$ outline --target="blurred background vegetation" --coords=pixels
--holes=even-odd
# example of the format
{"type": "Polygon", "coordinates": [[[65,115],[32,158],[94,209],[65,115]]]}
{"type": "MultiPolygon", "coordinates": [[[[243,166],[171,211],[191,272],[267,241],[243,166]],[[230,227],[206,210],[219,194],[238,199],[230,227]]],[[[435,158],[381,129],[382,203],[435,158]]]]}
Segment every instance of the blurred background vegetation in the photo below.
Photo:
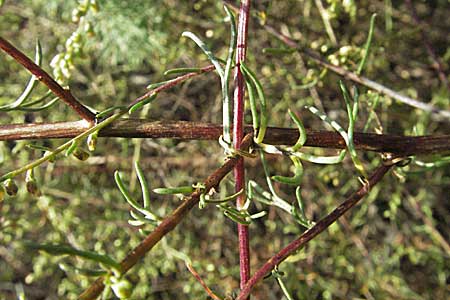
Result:
{"type": "MultiPolygon", "coordinates": [[[[223,152],[216,142],[113,138],[99,140],[98,148],[85,163],[65,158],[37,169],[36,173],[43,195],[37,198],[29,195],[21,182],[18,196],[4,200],[0,218],[0,299],[73,299],[96,278],[79,275],[75,269],[97,267],[85,261],[24,250],[22,242],[63,243],[82,249],[106,253],[119,260],[144,237],[127,223],[130,208],[116,188],[113,177],[114,170],[120,170],[136,196],[140,196],[132,161],[139,159],[151,187],[187,185],[200,181],[223,162],[223,152]],[[23,289],[27,298],[19,298],[23,289]]],[[[192,41],[180,37],[182,32],[188,30],[200,35],[220,58],[226,55],[229,33],[221,1],[178,1],[174,0],[98,1],[98,9],[89,10],[81,22],[75,10],[81,4],[77,1],[49,0],[6,1],[0,9],[0,34],[32,58],[36,39],[42,43],[44,55],[43,68],[68,85],[82,102],[99,111],[115,105],[126,104],[145,92],[148,84],[165,80],[164,70],[177,67],[205,66],[209,63],[192,41]],[[65,65],[53,57],[60,53],[71,61],[65,65]],[[75,31],[80,33],[76,44],[66,43],[75,31]]],[[[280,266],[285,284],[295,299],[449,299],[449,203],[450,167],[439,168],[409,166],[388,175],[361,204],[280,266]]],[[[371,14],[377,13],[374,41],[364,75],[397,91],[448,110],[450,89],[440,82],[424,46],[420,31],[404,1],[322,1],[336,40],[327,32],[316,0],[267,1],[257,2],[253,8],[271,25],[332,61],[350,70],[356,70],[367,35],[371,14]]],[[[135,286],[132,299],[207,299],[204,290],[187,270],[181,257],[187,255],[206,283],[220,295],[232,295],[237,291],[239,272],[236,225],[211,205],[202,210],[197,209],[125,276],[135,286]]],[[[339,77],[297,54],[265,55],[262,48],[284,46],[252,20],[249,31],[248,64],[258,73],[270,101],[270,126],[294,127],[287,113],[288,107],[299,113],[308,128],[323,129],[323,123],[304,109],[305,105],[321,106],[328,114],[346,126],[346,111],[338,85],[339,77]]],[[[196,78],[158,96],[158,100],[134,116],[156,120],[178,120],[221,123],[220,82],[214,73],[196,78]]],[[[353,163],[348,157],[340,166],[326,166],[306,163],[302,191],[308,217],[317,221],[359,186],[353,163]]],[[[368,126],[368,131],[408,135],[450,134],[448,121],[435,121],[428,114],[381,96],[375,110],[377,117],[368,126]]],[[[267,210],[269,215],[251,224],[251,264],[254,269],[303,231],[284,211],[254,203],[252,210],[267,210]]],[[[449,1],[414,1],[427,37],[447,67],[450,59],[449,36],[449,1]]],[[[0,142],[0,169],[2,174],[39,157],[42,152],[26,148],[29,143],[51,147],[61,144],[59,140],[0,142]]],[[[0,105],[11,103],[21,92],[30,75],[3,52],[0,56],[0,105]]],[[[34,113],[0,112],[1,124],[74,120],[78,117],[61,102],[47,110],[34,113]]],[[[255,288],[254,299],[281,299],[283,295],[274,278],[268,278],[255,288]]],[[[362,104],[356,130],[362,132],[376,95],[360,87],[362,104]]],[[[163,217],[179,204],[179,199],[152,194],[152,209],[163,217]]],[[[290,164],[287,158],[268,156],[272,174],[288,174],[290,164]]],[[[247,177],[264,185],[263,171],[259,162],[248,161],[247,177]]],[[[381,161],[377,153],[359,153],[367,169],[371,170],[381,161]]],[[[275,185],[280,195],[294,201],[293,189],[275,185]]],[[[222,193],[232,193],[232,182],[229,176],[221,188],[222,193]]],[[[331,154],[335,151],[315,149],[314,153],[331,154]]],[[[47,91],[41,85],[35,93],[36,97],[47,91]]],[[[420,157],[423,161],[434,161],[436,157],[420,157]]]]}

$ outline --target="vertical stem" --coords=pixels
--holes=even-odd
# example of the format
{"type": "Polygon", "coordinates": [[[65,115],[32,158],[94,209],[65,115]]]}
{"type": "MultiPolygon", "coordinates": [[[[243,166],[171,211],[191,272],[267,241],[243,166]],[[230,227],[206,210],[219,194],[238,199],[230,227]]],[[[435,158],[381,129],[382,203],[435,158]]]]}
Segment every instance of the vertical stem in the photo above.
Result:
{"type": "MultiPolygon", "coordinates": [[[[244,106],[245,84],[243,76],[240,69],[240,62],[245,60],[246,53],[248,25],[250,6],[250,0],[242,0],[240,9],[237,42],[237,47],[235,80],[234,103],[233,134],[233,145],[235,149],[239,149],[244,135],[244,106]]],[[[240,287],[242,288],[248,280],[250,276],[250,259],[248,226],[238,224],[239,251],[240,257],[240,287]]],[[[234,169],[235,186],[236,192],[245,188],[245,176],[244,161],[241,157],[234,169]]],[[[237,207],[241,208],[244,204],[246,200],[245,192],[237,198],[237,207]]]]}

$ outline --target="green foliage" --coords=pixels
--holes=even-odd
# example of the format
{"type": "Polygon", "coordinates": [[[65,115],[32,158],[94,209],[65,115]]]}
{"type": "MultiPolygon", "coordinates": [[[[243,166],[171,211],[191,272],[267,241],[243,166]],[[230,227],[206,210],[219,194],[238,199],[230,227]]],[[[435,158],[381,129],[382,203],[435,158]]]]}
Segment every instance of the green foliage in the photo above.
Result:
{"type": "MultiPolygon", "coordinates": [[[[294,147],[260,145],[258,151],[264,150],[262,164],[251,161],[247,169],[248,184],[246,210],[238,210],[228,202],[237,196],[226,180],[216,192],[220,195],[204,195],[202,209],[197,209],[177,228],[124,277],[110,275],[107,289],[118,297],[131,295],[133,299],[205,299],[205,291],[185,268],[187,257],[199,269],[205,282],[220,295],[231,294],[237,289],[239,276],[235,222],[251,225],[252,254],[261,262],[308,228],[338,204],[359,185],[355,169],[369,173],[381,160],[375,153],[356,153],[352,144],[352,133],[359,131],[399,134],[448,134],[448,123],[435,121],[425,112],[410,109],[385,96],[360,88],[359,98],[337,84],[339,77],[288,48],[275,55],[260,51],[264,47],[282,49],[282,45],[251,21],[247,79],[250,93],[246,122],[259,129],[258,140],[262,141],[264,126],[270,125],[299,128],[300,136],[294,147]],[[303,148],[307,137],[305,127],[316,130],[325,124],[346,136],[349,157],[345,158],[346,151],[303,148]],[[347,131],[338,124],[349,124],[347,131]],[[281,176],[293,171],[294,177],[281,176]]],[[[141,140],[100,138],[97,127],[72,141],[21,141],[0,143],[0,175],[23,166],[21,171],[5,181],[0,188],[0,299],[38,299],[45,298],[75,299],[98,275],[105,274],[98,262],[105,259],[114,266],[142,240],[142,236],[178,205],[180,201],[163,194],[190,193],[200,187],[187,184],[201,180],[224,160],[219,146],[210,141],[141,140]],[[56,158],[50,149],[81,151],[85,140],[91,152],[85,162],[61,158],[52,163],[46,162],[56,158]],[[58,255],[50,255],[23,248],[24,240],[33,240],[33,248],[58,255]],[[46,157],[39,165],[26,165],[39,159],[46,157]],[[152,190],[151,187],[179,187],[152,190]]],[[[214,57],[229,58],[217,61],[223,70],[221,82],[214,76],[206,75],[158,96],[158,102],[150,98],[131,109],[136,115],[157,120],[183,120],[222,123],[225,114],[219,114],[229,90],[227,81],[231,69],[233,36],[221,3],[209,1],[98,1],[98,11],[90,0],[90,9],[83,11],[85,1],[29,0],[1,2],[0,27],[9,29],[1,34],[32,58],[37,37],[42,43],[42,67],[47,70],[52,59],[56,77],[64,80],[79,99],[101,113],[97,119],[115,118],[126,113],[131,100],[145,92],[145,86],[163,81],[164,72],[172,68],[203,66],[209,63],[203,53],[179,36],[188,29],[203,38],[214,57]]],[[[294,299],[446,299],[448,271],[448,186],[450,179],[447,157],[419,157],[374,188],[368,197],[351,213],[285,262],[255,293],[255,298],[276,299],[289,295],[294,299]]],[[[331,43],[318,10],[312,0],[299,1],[256,1],[252,9],[264,11],[269,23],[315,50],[335,64],[368,77],[404,93],[423,98],[442,108],[449,107],[449,91],[439,83],[421,43],[420,35],[403,6],[394,6],[389,2],[323,1],[338,44],[331,43]]],[[[74,120],[74,114],[52,97],[40,83],[28,94],[29,74],[2,53],[0,57],[0,106],[10,107],[22,92],[20,108],[26,112],[0,110],[1,124],[22,123],[24,119],[39,122],[74,120]],[[32,111],[46,106],[47,111],[32,111]]],[[[428,23],[429,37],[437,49],[445,49],[449,20],[445,16],[447,2],[418,3],[428,23]]]]}

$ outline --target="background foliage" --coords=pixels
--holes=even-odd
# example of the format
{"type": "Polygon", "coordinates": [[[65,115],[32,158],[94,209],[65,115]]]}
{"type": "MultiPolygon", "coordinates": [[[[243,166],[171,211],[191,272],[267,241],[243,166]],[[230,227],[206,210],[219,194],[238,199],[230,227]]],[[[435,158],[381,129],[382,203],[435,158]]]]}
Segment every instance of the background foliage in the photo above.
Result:
{"type": "MultiPolygon", "coordinates": [[[[40,198],[31,197],[21,185],[18,196],[4,200],[0,226],[0,299],[16,299],[18,291],[25,289],[26,299],[74,299],[94,279],[77,274],[74,267],[93,267],[86,262],[24,250],[22,244],[25,239],[40,243],[68,243],[76,247],[109,254],[119,260],[143,238],[128,222],[129,208],[114,184],[113,172],[120,169],[138,197],[139,189],[131,163],[139,157],[151,187],[187,185],[200,181],[223,161],[222,149],[215,142],[162,140],[100,139],[96,152],[85,163],[66,158],[39,168],[37,174],[43,193],[40,198]]],[[[448,294],[449,258],[449,168],[422,169],[408,166],[403,172],[390,175],[353,211],[280,266],[286,286],[296,299],[445,299],[448,294]]],[[[74,56],[70,79],[66,81],[79,99],[97,110],[127,103],[144,92],[149,83],[164,80],[164,71],[174,67],[207,65],[206,59],[188,39],[179,38],[186,29],[201,36],[219,57],[226,55],[229,34],[221,1],[115,1],[99,1],[99,11],[85,16],[89,25],[81,52],[74,56]]],[[[366,38],[371,14],[377,12],[374,41],[365,71],[366,76],[405,94],[427,100],[439,107],[449,108],[449,90],[438,79],[423,45],[420,33],[403,1],[323,1],[338,43],[331,43],[314,0],[289,1],[258,1],[254,8],[273,25],[329,59],[351,70],[356,70],[366,38]]],[[[212,207],[195,211],[126,276],[135,285],[134,299],[205,299],[205,292],[188,271],[180,257],[187,254],[207,284],[221,295],[232,294],[238,287],[239,273],[235,224],[212,207]]],[[[346,112],[337,82],[339,78],[330,72],[319,78],[315,86],[318,97],[301,87],[314,81],[324,70],[296,54],[277,56],[262,53],[264,47],[282,47],[281,43],[254,22],[250,26],[248,64],[260,75],[270,102],[270,126],[293,127],[286,110],[298,111],[307,127],[319,129],[323,126],[319,119],[306,112],[304,105],[321,105],[330,116],[346,124],[346,112]]],[[[0,10],[1,35],[32,57],[35,40],[39,37],[44,49],[44,69],[50,71],[50,62],[55,55],[66,50],[64,44],[78,26],[72,20],[77,1],[7,1],[0,10]]],[[[134,116],[160,120],[179,120],[221,122],[220,82],[215,74],[208,74],[165,92],[147,109],[134,116]]],[[[306,163],[302,190],[307,216],[316,221],[358,186],[352,161],[347,158],[341,166],[325,166],[306,163]]],[[[368,131],[409,135],[418,134],[449,134],[448,123],[432,120],[429,115],[382,97],[375,110],[379,121],[370,123],[368,131]]],[[[289,216],[271,206],[267,216],[251,225],[252,266],[256,267],[302,231],[289,216]]],[[[445,64],[450,60],[448,44],[449,2],[443,1],[414,1],[428,37],[445,64]]],[[[0,105],[7,104],[20,94],[29,74],[3,53],[0,57],[0,105]]],[[[35,113],[0,112],[1,124],[72,120],[77,118],[62,102],[47,111],[35,113]]],[[[24,147],[31,141],[0,142],[0,168],[3,173],[39,157],[41,152],[24,147]]],[[[280,299],[282,294],[274,279],[268,278],[255,291],[255,299],[280,299]]],[[[152,208],[162,217],[178,204],[178,199],[152,195],[152,208]]],[[[375,96],[362,89],[362,108],[356,131],[362,131],[375,96]]],[[[268,156],[272,174],[288,174],[289,163],[287,158],[268,156]]],[[[261,164],[251,161],[247,167],[248,177],[264,184],[261,164]]],[[[372,169],[380,160],[375,153],[360,153],[367,168],[372,169]]],[[[293,190],[277,185],[280,195],[293,200],[293,190]]],[[[32,143],[54,147],[62,142],[53,140],[32,143]]],[[[231,182],[224,182],[221,192],[231,191],[231,182]]],[[[253,211],[264,209],[259,203],[254,203],[253,211]]],[[[326,154],[334,151],[314,150],[326,154]]],[[[36,94],[46,91],[42,86],[36,94]]]]}

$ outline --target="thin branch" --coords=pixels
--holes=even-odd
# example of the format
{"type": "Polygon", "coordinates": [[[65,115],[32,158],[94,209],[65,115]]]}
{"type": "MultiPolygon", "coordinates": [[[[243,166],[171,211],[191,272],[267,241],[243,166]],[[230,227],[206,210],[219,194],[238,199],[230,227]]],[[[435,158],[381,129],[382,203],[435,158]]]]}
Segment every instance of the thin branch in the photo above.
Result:
{"type": "Polygon", "coordinates": [[[310,49],[303,47],[290,38],[274,29],[272,26],[266,24],[265,27],[267,31],[279,39],[287,45],[296,49],[318,64],[347,79],[367,87],[373,90],[405,104],[435,114],[441,118],[450,119],[450,111],[446,110],[442,110],[430,104],[405,96],[381,84],[367,78],[363,76],[359,76],[355,73],[338,66],[332,64],[310,49]]]}
{"type": "Polygon", "coordinates": [[[439,78],[444,85],[450,90],[450,84],[445,73],[443,64],[441,60],[436,53],[431,43],[428,38],[428,36],[423,29],[421,25],[422,25],[420,20],[417,14],[417,12],[411,0],[406,0],[407,5],[411,11],[411,14],[415,24],[420,28],[421,38],[422,36],[422,41],[427,51],[433,62],[432,67],[437,71],[439,78]]]}
{"type": "Polygon", "coordinates": [[[149,90],[148,92],[131,102],[128,106],[129,108],[141,101],[145,99],[150,97],[152,94],[156,94],[163,90],[165,90],[174,86],[188,79],[204,73],[209,72],[215,69],[213,65],[208,65],[208,66],[201,68],[197,71],[195,72],[191,72],[177,77],[173,79],[168,81],[164,84],[154,89],[149,90]]]}
{"type": "Polygon", "coordinates": [[[186,262],[186,267],[187,267],[189,271],[196,279],[202,286],[210,297],[215,300],[221,300],[221,298],[216,295],[207,285],[200,276],[195,270],[191,264],[187,263],[186,262]]]}
{"type": "Polygon", "coordinates": [[[95,119],[95,114],[77,100],[71,93],[68,89],[65,89],[54,80],[51,76],[19,50],[7,41],[0,36],[0,48],[12,57],[34,75],[38,80],[43,82],[52,92],[67,104],[79,114],[82,118],[90,123],[93,123],[95,119]]]}
{"type": "MultiPolygon", "coordinates": [[[[418,100],[401,94],[381,84],[367,78],[363,76],[359,76],[356,74],[341,67],[333,65],[314,51],[299,44],[294,40],[278,31],[272,26],[265,23],[262,26],[271,34],[288,46],[296,49],[318,64],[343,77],[354,82],[367,87],[375,91],[390,97],[393,99],[410,106],[433,113],[438,119],[450,120],[450,111],[448,110],[440,109],[430,104],[422,102],[418,100]]],[[[230,0],[222,0],[235,10],[237,10],[236,6],[234,6],[230,0]]]]}
{"type": "MultiPolygon", "coordinates": [[[[222,126],[217,124],[180,121],[151,121],[144,119],[121,119],[100,131],[98,136],[105,137],[148,138],[171,138],[187,140],[217,140],[222,133],[222,126]]],[[[402,156],[439,153],[445,153],[450,151],[450,135],[416,136],[405,136],[354,132],[354,139],[355,148],[364,151],[387,152],[402,156]]],[[[0,141],[15,140],[36,140],[52,138],[73,138],[86,130],[82,120],[73,122],[41,123],[0,125],[0,141]]],[[[338,149],[343,149],[347,146],[339,133],[332,131],[318,131],[307,129],[307,138],[305,146],[338,149]]],[[[263,142],[267,144],[280,145],[294,145],[298,139],[299,134],[297,129],[286,128],[268,127],[263,142]]],[[[245,133],[253,132],[252,126],[245,126],[245,133]]]]}
{"type": "MultiPolygon", "coordinates": [[[[122,275],[130,269],[166,235],[171,231],[185,218],[189,211],[197,205],[202,192],[198,190],[184,199],[183,203],[179,206],[167,217],[136,247],[124,258],[120,264],[120,271],[122,275]]],[[[207,192],[213,188],[217,187],[220,182],[235,166],[239,160],[239,157],[234,157],[225,162],[221,167],[216,170],[204,181],[205,187],[205,191],[207,192]]],[[[99,277],[94,283],[79,296],[79,300],[92,300],[97,298],[104,289],[103,277],[99,277]]],[[[246,150],[252,142],[252,135],[248,134],[243,140],[240,148],[246,150]]]]}
{"type": "Polygon", "coordinates": [[[320,0],[315,0],[316,7],[318,8],[320,14],[326,31],[333,46],[337,46],[338,44],[337,39],[334,33],[330,20],[329,14],[324,7],[322,1],[320,0]]]}
{"type": "Polygon", "coordinates": [[[377,168],[366,184],[348,198],[340,205],[325,217],[323,218],[312,227],[273,256],[260,268],[254,273],[240,293],[236,300],[242,300],[247,299],[253,287],[269,273],[274,268],[295,252],[301,249],[311,240],[324,231],[340,217],[346,212],[357,204],[363,197],[367,195],[371,188],[379,182],[392,166],[383,164],[377,168]]]}

